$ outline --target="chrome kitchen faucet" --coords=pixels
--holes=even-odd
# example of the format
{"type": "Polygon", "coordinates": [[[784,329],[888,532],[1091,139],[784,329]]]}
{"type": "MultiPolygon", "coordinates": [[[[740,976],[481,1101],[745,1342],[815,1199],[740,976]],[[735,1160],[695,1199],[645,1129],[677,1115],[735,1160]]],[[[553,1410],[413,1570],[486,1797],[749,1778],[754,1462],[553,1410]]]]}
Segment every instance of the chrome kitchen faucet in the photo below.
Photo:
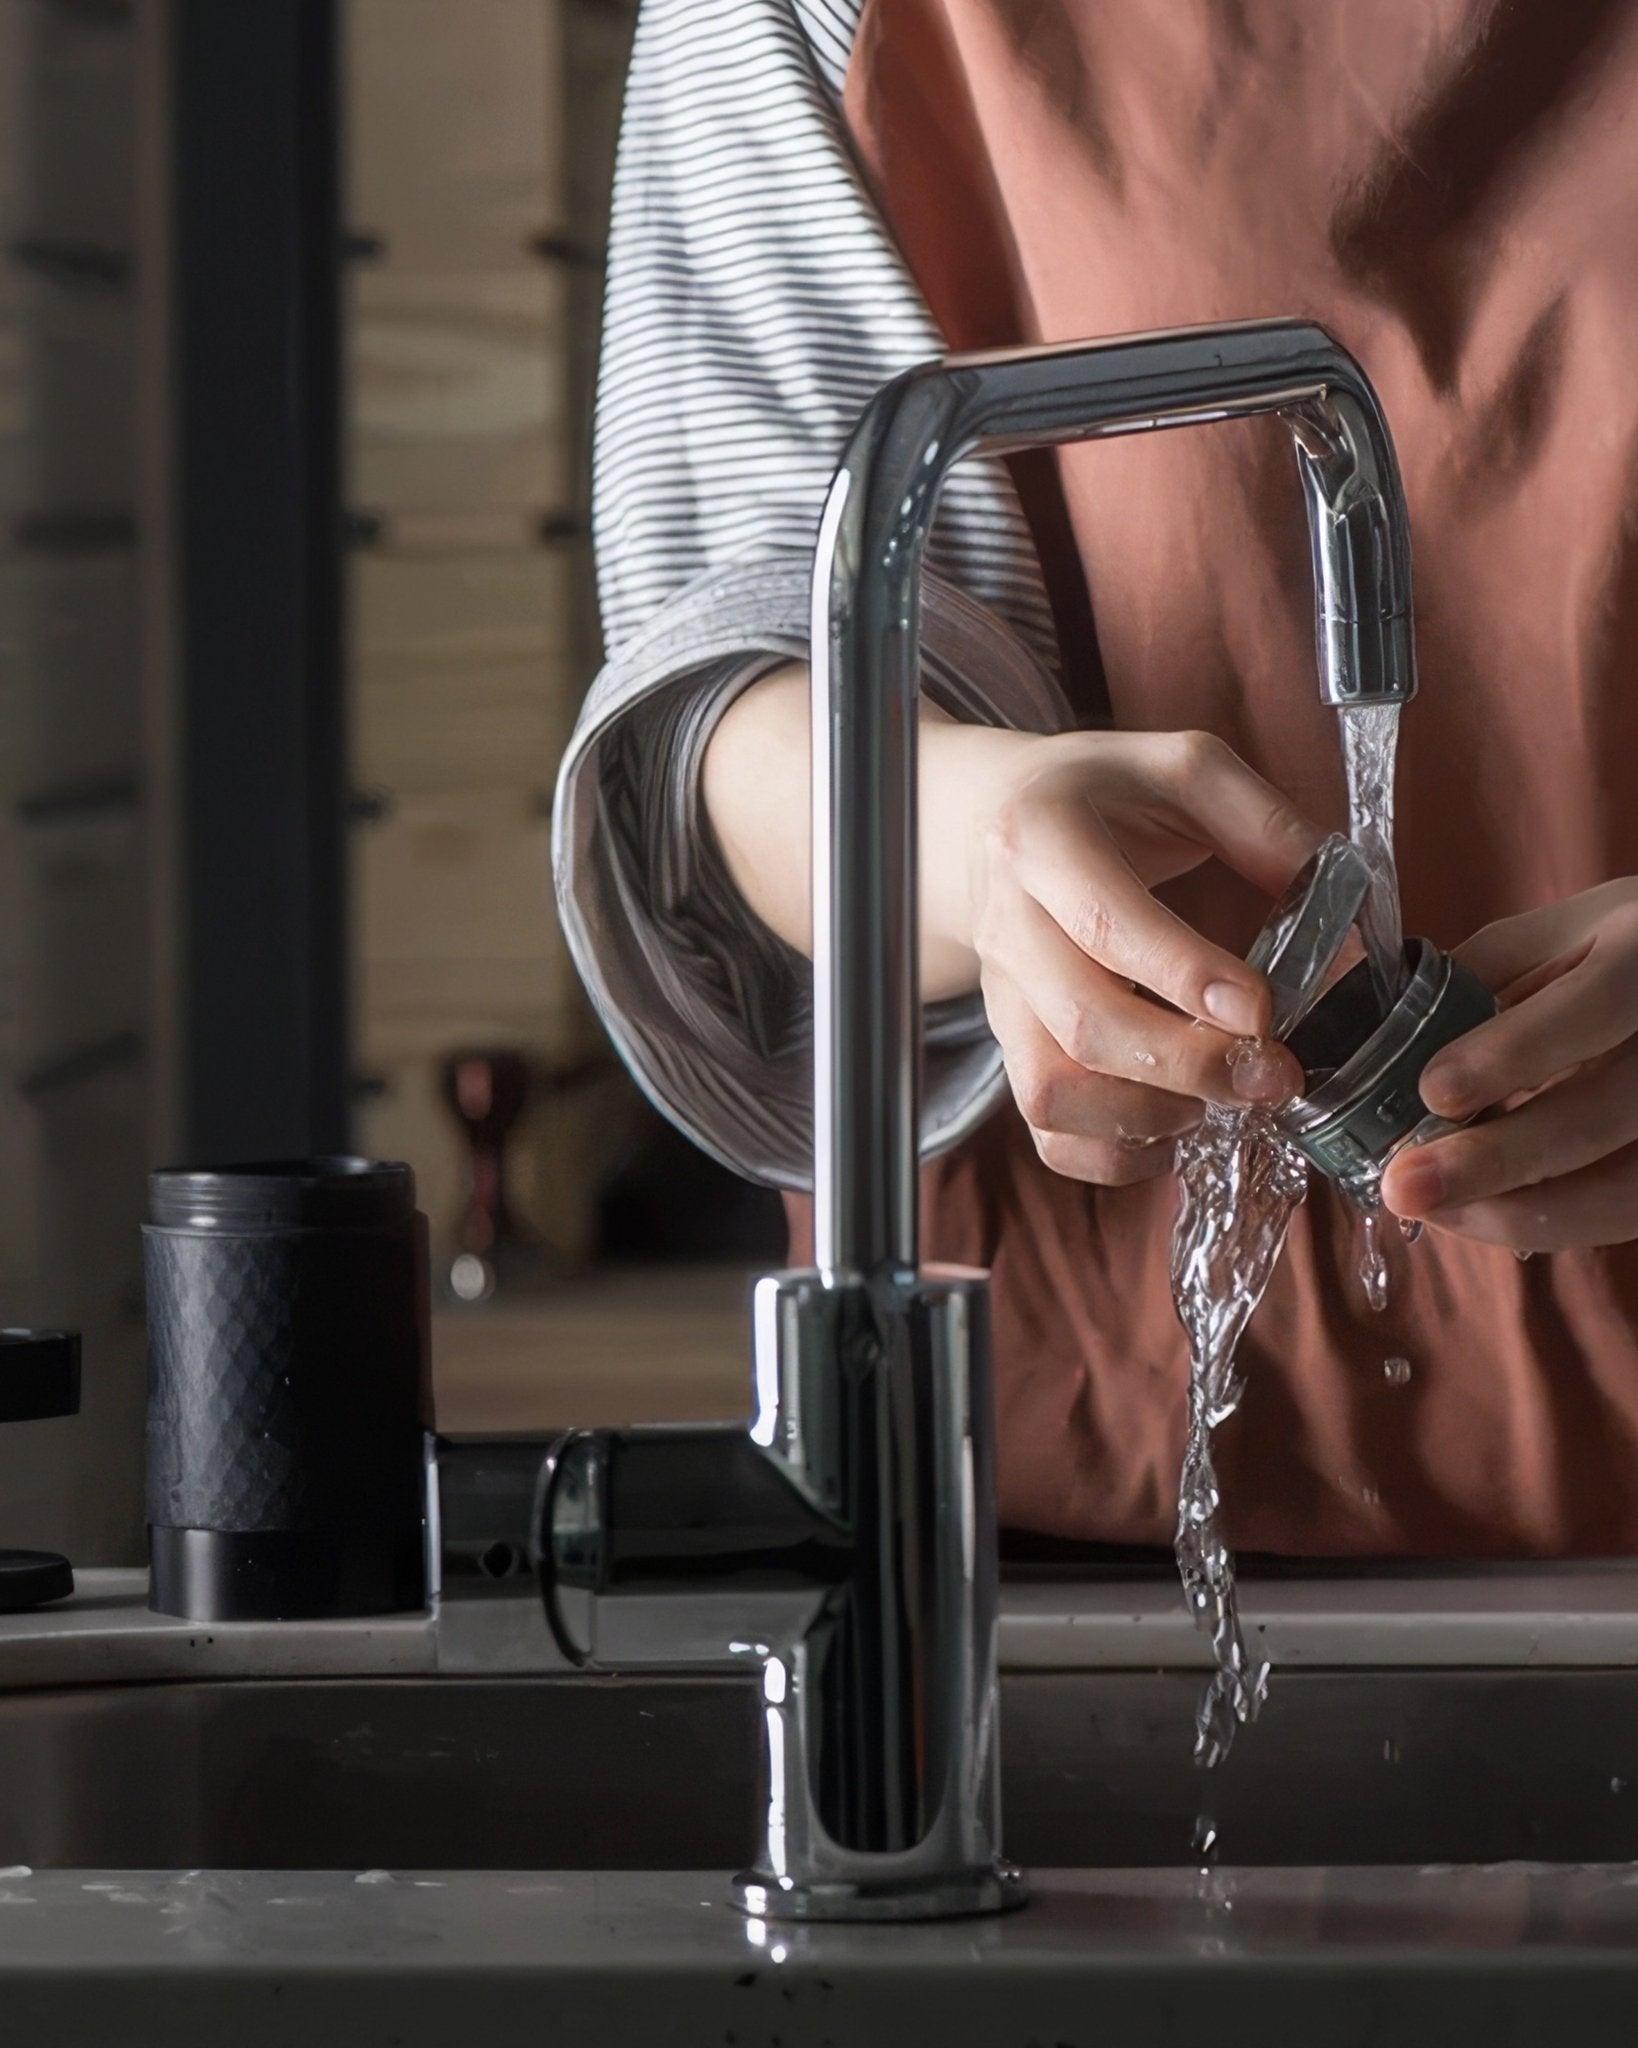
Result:
{"type": "Polygon", "coordinates": [[[1392,443],[1377,398],[1356,362],[1315,325],[1278,320],[952,357],[902,374],[874,397],[849,441],[823,510],[815,560],[812,628],[815,1268],[762,1277],[753,1295],[754,1420],[742,1425],[577,1432],[556,1444],[543,1469],[536,1527],[543,1589],[553,1634],[576,1662],[657,1663],[706,1654],[747,1659],[759,1668],[767,1773],[758,1860],[732,1887],[736,1904],[766,1919],[898,1919],[996,1911],[1024,1899],[1023,1879],[1000,1859],[994,1431],[984,1273],[918,1265],[919,992],[916,849],[918,635],[922,560],[944,476],[963,456],[1277,413],[1294,441],[1311,531],[1320,693],[1334,707],[1405,702],[1415,691],[1409,531],[1392,443]]]}

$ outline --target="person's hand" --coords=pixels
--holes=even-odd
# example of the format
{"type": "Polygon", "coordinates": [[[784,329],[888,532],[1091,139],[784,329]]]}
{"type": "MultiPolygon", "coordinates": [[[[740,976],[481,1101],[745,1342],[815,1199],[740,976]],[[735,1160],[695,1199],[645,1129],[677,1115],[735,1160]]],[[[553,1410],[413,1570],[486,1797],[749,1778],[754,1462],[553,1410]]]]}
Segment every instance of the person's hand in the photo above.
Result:
{"type": "Polygon", "coordinates": [[[1216,856],[1276,898],[1324,836],[1216,738],[1205,734],[1079,733],[1041,739],[936,722],[923,728],[923,910],[930,913],[929,949],[946,986],[960,981],[940,947],[969,948],[1016,1099],[1044,1163],[1071,1178],[1112,1186],[1147,1179],[1171,1167],[1175,1138],[1198,1123],[1203,1102],[1276,1104],[1296,1093],[1303,1076],[1292,1054],[1276,1043],[1253,1045],[1271,1021],[1268,984],[1241,959],[1204,938],[1155,899],[1150,889],[1216,856]],[[929,852],[965,836],[968,860],[938,863],[929,852]]]}
{"type": "Polygon", "coordinates": [[[1497,993],[1502,1012],[1434,1057],[1424,1074],[1420,1091],[1429,1110],[1454,1120],[1500,1111],[1472,1127],[1400,1153],[1383,1177],[1383,1198],[1396,1215],[1524,1253],[1606,1245],[1638,1238],[1638,878],[1626,878],[1593,889],[1564,902],[1492,924],[1456,951],[1456,957],[1497,993]]]}

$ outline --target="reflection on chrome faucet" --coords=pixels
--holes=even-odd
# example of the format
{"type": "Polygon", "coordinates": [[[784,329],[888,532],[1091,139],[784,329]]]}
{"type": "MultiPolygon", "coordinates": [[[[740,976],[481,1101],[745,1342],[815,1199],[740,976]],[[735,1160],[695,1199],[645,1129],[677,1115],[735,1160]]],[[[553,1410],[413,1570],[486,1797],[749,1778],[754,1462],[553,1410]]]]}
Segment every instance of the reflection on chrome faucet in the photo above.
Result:
{"type": "Polygon", "coordinates": [[[1023,1899],[1022,1879],[1000,1857],[993,1418],[984,1274],[918,1265],[919,983],[916,937],[915,802],[920,570],[943,478],[963,455],[1277,413],[1293,437],[1312,535],[1320,692],[1333,706],[1402,702],[1414,692],[1408,533],[1393,450],[1375,396],[1355,362],[1313,325],[1265,322],[952,358],[905,373],[875,396],[849,443],[823,513],[813,581],[816,1268],[764,1277],[752,1305],[756,1414],[749,1427],[579,1433],[556,1446],[542,1474],[537,1541],[548,1616],[563,1648],[579,1661],[656,1662],[692,1654],[753,1654],[761,1663],[768,1791],[762,1853],[733,1889],[756,1921],[920,1918],[998,1910],[1023,1899]],[[622,1657],[609,1637],[621,1608],[644,1615],[644,1636],[622,1657]]]}

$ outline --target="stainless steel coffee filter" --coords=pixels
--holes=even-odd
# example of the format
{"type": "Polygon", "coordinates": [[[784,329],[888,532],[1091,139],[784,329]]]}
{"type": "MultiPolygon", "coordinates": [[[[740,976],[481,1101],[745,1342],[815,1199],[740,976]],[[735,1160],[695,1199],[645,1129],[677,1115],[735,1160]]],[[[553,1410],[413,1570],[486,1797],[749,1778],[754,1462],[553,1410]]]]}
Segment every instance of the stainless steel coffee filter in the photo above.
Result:
{"type": "Polygon", "coordinates": [[[1304,1093],[1276,1114],[1275,1123],[1320,1172],[1348,1187],[1374,1181],[1397,1148],[1430,1120],[1420,1097],[1421,1073],[1436,1052],[1496,1013],[1493,996],[1474,976],[1424,939],[1407,943],[1404,984],[1395,1005],[1385,1015],[1364,961],[1327,989],[1327,980],[1365,903],[1371,881],[1367,864],[1352,842],[1335,834],[1318,849],[1281,898],[1247,957],[1269,981],[1273,996],[1272,1035],[1286,1041],[1307,1076],[1304,1093]]]}
{"type": "Polygon", "coordinates": [[[1407,979],[1402,994],[1385,1017],[1381,1014],[1366,964],[1361,962],[1321,999],[1286,1041],[1308,1076],[1307,1091],[1275,1114],[1276,1124],[1320,1171],[1348,1187],[1374,1181],[1396,1149],[1429,1119],[1419,1091],[1422,1073],[1435,1053],[1495,1014],[1495,999],[1477,978],[1426,940],[1412,940],[1406,947],[1407,979]]]}

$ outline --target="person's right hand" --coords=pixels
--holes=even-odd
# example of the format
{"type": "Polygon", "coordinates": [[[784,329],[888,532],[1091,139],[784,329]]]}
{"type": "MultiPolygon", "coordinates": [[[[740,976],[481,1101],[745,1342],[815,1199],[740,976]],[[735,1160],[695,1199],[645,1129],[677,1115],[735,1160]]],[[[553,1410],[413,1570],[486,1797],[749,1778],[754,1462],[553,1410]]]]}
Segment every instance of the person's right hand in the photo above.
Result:
{"type": "Polygon", "coordinates": [[[1325,836],[1219,740],[1204,733],[1089,732],[1042,738],[970,727],[936,718],[923,723],[923,933],[935,985],[971,984],[958,962],[970,955],[1016,1099],[1044,1163],[1068,1177],[1106,1185],[1127,1184],[1168,1170],[1177,1138],[1198,1123],[1203,1102],[1278,1104],[1297,1091],[1303,1076],[1293,1056],[1277,1042],[1256,1043],[1271,1021],[1268,984],[1241,959],[1204,938],[1155,899],[1150,890],[1215,856],[1276,898],[1325,836]]]}

